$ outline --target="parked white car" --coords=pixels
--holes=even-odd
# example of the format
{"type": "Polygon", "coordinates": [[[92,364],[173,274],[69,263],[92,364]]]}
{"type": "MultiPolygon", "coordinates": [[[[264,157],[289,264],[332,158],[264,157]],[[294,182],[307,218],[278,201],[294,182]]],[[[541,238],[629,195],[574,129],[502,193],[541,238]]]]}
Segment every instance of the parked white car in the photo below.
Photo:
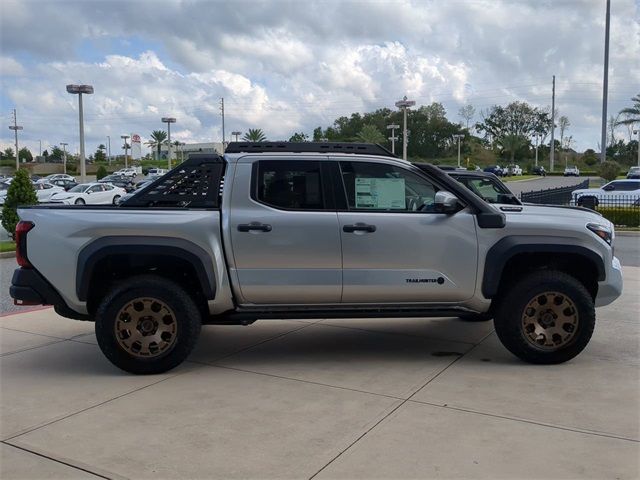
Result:
{"type": "Polygon", "coordinates": [[[138,174],[138,169],[132,167],[126,168],[125,168],[113,173],[116,175],[132,177],[136,177],[138,174]]]}
{"type": "Polygon", "coordinates": [[[165,175],[168,171],[168,170],[160,168],[150,168],[147,172],[147,177],[153,177],[165,175]]]}
{"type": "Polygon", "coordinates": [[[580,172],[577,166],[572,166],[574,167],[566,167],[564,171],[564,175],[565,177],[570,176],[574,176],[578,177],[580,176],[580,172]]]}
{"type": "Polygon", "coordinates": [[[521,167],[519,165],[515,164],[507,167],[508,169],[508,173],[511,175],[519,176],[523,175],[523,171],[521,167]]]}
{"type": "MultiPolygon", "coordinates": [[[[47,183],[38,183],[40,182],[32,184],[35,190],[37,198],[39,203],[46,203],[50,201],[51,196],[55,194],[55,193],[64,192],[64,188],[60,187],[47,183]]],[[[0,187],[0,205],[3,205],[5,202],[10,182],[8,183],[3,183],[0,187]]]]}
{"type": "Polygon", "coordinates": [[[48,176],[41,179],[39,179],[37,183],[50,183],[51,181],[60,179],[67,180],[75,182],[76,181],[75,177],[72,176],[67,174],[51,174],[53,175],[48,175],[48,176]]]}
{"type": "Polygon", "coordinates": [[[70,205],[99,204],[117,204],[119,200],[126,192],[124,189],[108,184],[93,182],[95,183],[80,184],[72,188],[68,191],[63,191],[52,196],[50,202],[54,203],[70,205]]]}
{"type": "Polygon", "coordinates": [[[615,205],[619,206],[640,204],[640,180],[623,179],[611,181],[600,188],[580,189],[572,192],[572,203],[579,206],[588,205],[588,206],[609,205],[615,205]]]}

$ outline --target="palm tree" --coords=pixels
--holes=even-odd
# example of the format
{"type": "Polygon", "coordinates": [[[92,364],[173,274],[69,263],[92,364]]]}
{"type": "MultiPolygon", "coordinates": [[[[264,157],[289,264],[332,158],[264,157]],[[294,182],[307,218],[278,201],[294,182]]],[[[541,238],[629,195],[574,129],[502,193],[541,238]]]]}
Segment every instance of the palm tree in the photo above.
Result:
{"type": "Polygon", "coordinates": [[[640,123],[640,93],[631,99],[634,104],[632,107],[622,109],[619,113],[625,116],[625,118],[616,122],[617,125],[627,125],[636,123],[640,123]]]}
{"type": "Polygon", "coordinates": [[[157,150],[156,160],[160,159],[161,147],[167,138],[167,132],[160,130],[153,130],[150,136],[151,139],[144,143],[152,148],[156,148],[157,150]]]}
{"type": "Polygon", "coordinates": [[[249,129],[247,133],[243,136],[243,140],[245,141],[252,142],[263,142],[267,140],[266,136],[262,130],[263,129],[249,129]]]}

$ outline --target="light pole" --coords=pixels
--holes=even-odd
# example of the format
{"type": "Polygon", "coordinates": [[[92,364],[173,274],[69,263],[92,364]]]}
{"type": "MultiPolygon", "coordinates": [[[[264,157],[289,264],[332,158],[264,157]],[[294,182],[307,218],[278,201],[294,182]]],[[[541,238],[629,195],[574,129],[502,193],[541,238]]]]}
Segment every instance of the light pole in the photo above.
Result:
{"type": "Polygon", "coordinates": [[[235,140],[237,142],[238,142],[238,138],[241,133],[242,135],[242,132],[238,131],[232,131],[231,134],[236,137],[235,140]]]}
{"type": "Polygon", "coordinates": [[[65,142],[61,142],[60,144],[63,148],[63,173],[67,174],[66,173],[66,165],[67,161],[66,150],[66,146],[69,144],[65,142]]]}
{"type": "Polygon", "coordinates": [[[399,138],[395,136],[395,129],[401,128],[400,127],[400,126],[396,124],[390,124],[392,125],[387,125],[387,129],[392,131],[391,132],[391,136],[387,138],[391,141],[392,149],[392,153],[395,154],[395,141],[399,138]]]}
{"type": "MultiPolygon", "coordinates": [[[[176,118],[170,117],[162,117],[162,119],[161,119],[163,123],[167,123],[168,135],[168,168],[170,171],[171,167],[171,158],[172,148],[171,141],[170,124],[172,123],[176,123],[176,118]]],[[[224,144],[223,147],[224,149],[224,144]]]]}
{"type": "Polygon", "coordinates": [[[90,85],[66,85],[67,92],[71,94],[77,94],[79,99],[79,124],[80,146],[80,167],[81,169],[80,174],[82,183],[86,182],[86,169],[85,152],[84,135],[83,112],[82,94],[94,94],[94,87],[90,85]]]}
{"type": "Polygon", "coordinates": [[[638,150],[638,165],[640,168],[640,127],[638,130],[634,130],[633,133],[638,135],[638,142],[637,146],[638,150]]]}
{"type": "Polygon", "coordinates": [[[404,121],[403,130],[403,159],[406,160],[407,158],[407,146],[408,142],[407,135],[407,109],[410,107],[415,105],[415,101],[408,100],[405,95],[402,100],[396,102],[395,106],[403,110],[403,117],[404,121]]]}
{"type": "Polygon", "coordinates": [[[540,134],[536,134],[535,137],[536,141],[535,150],[535,166],[538,167],[538,152],[539,142],[541,138],[541,136],[540,134]]]}
{"type": "Polygon", "coordinates": [[[23,128],[22,126],[18,126],[17,123],[17,116],[15,108],[13,112],[14,118],[14,125],[10,126],[9,125],[9,129],[13,130],[15,134],[15,144],[16,166],[16,173],[19,169],[19,159],[18,136],[18,130],[22,130],[23,128]]]}
{"type": "Polygon", "coordinates": [[[111,149],[110,140],[110,136],[107,136],[108,144],[107,143],[108,153],[108,160],[109,166],[111,163],[111,149]]]}
{"type": "Polygon", "coordinates": [[[128,135],[121,135],[122,140],[123,138],[124,143],[123,147],[125,151],[125,168],[129,167],[128,166],[128,144],[127,140],[131,137],[128,135]]]}
{"type": "Polygon", "coordinates": [[[462,167],[461,166],[461,160],[460,149],[461,141],[464,137],[464,135],[462,134],[454,134],[452,138],[457,139],[457,154],[458,168],[462,167]]]}

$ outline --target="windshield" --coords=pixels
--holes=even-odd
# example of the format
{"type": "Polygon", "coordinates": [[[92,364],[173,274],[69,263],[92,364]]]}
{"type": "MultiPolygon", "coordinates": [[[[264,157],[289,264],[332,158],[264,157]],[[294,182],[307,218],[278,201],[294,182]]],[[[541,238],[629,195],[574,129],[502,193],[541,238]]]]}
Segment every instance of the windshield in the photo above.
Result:
{"type": "Polygon", "coordinates": [[[89,184],[81,184],[75,186],[68,191],[71,193],[82,193],[86,191],[91,185],[89,184]]]}

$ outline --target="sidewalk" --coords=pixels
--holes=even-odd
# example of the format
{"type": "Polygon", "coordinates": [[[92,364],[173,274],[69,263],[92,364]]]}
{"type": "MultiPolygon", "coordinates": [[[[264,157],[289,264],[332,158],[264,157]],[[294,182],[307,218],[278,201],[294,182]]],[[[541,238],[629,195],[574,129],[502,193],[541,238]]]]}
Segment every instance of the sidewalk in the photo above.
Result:
{"type": "Polygon", "coordinates": [[[558,366],[532,366],[516,360],[498,343],[491,322],[469,323],[454,319],[374,319],[307,321],[262,321],[250,326],[206,326],[190,361],[168,374],[144,377],[124,374],[106,361],[95,344],[92,323],[61,319],[50,308],[0,318],[1,478],[274,478],[532,478],[607,478],[636,479],[640,474],[640,351],[640,267],[625,267],[625,293],[621,300],[598,311],[598,324],[591,345],[575,360],[558,366]]]}

